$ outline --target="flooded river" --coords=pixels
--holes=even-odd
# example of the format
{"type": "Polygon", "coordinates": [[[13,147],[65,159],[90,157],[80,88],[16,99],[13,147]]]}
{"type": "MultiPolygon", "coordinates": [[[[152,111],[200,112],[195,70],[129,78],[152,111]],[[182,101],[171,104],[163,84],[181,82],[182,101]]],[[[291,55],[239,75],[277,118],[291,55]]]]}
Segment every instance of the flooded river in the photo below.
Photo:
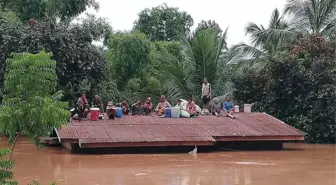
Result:
{"type": "MultiPolygon", "coordinates": [[[[37,149],[28,140],[22,139],[18,142],[13,158],[16,163],[13,170],[16,180],[21,184],[26,184],[33,179],[38,179],[44,185],[54,182],[60,185],[302,185],[335,185],[335,155],[336,145],[285,144],[285,150],[277,151],[230,151],[206,153],[201,153],[196,155],[184,154],[161,154],[87,155],[71,154],[60,148],[46,148],[42,151],[37,149]]],[[[3,148],[7,146],[6,140],[1,140],[0,147],[3,148]]]]}

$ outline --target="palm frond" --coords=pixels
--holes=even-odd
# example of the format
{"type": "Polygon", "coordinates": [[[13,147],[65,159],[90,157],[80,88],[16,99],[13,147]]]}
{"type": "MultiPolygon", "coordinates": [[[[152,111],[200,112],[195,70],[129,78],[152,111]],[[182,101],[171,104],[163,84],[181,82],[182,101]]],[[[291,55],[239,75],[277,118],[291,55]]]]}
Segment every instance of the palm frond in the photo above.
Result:
{"type": "Polygon", "coordinates": [[[303,28],[307,30],[312,34],[323,34],[325,33],[330,34],[329,30],[333,30],[335,23],[333,23],[336,16],[336,0],[288,0],[285,6],[284,13],[293,17],[290,17],[296,22],[297,26],[303,28]]]}
{"type": "Polygon", "coordinates": [[[204,77],[207,77],[209,81],[214,81],[216,78],[216,71],[218,64],[219,57],[223,48],[224,44],[224,38],[222,37],[218,40],[216,32],[212,30],[204,30],[195,35],[192,41],[192,50],[195,61],[194,65],[195,67],[193,79],[194,79],[194,83],[200,86],[202,82],[204,77]]]}
{"type": "Polygon", "coordinates": [[[168,82],[172,82],[177,85],[175,85],[174,89],[178,89],[181,94],[186,95],[189,91],[189,90],[187,82],[187,75],[185,69],[184,71],[184,67],[178,59],[167,51],[167,50],[163,48],[158,55],[154,58],[162,64],[162,69],[161,71],[157,71],[157,75],[160,76],[168,82]]]}
{"type": "Polygon", "coordinates": [[[296,15],[294,16],[298,15],[302,15],[305,14],[304,9],[306,5],[305,1],[307,0],[287,0],[287,2],[284,8],[284,12],[285,14],[296,15]]]}
{"type": "Polygon", "coordinates": [[[254,34],[259,33],[259,32],[264,30],[264,29],[263,27],[259,27],[256,23],[250,22],[249,22],[245,28],[245,33],[248,34],[254,34]]]}
{"type": "Polygon", "coordinates": [[[276,28],[281,18],[280,15],[279,11],[276,7],[275,11],[274,9],[273,12],[271,16],[270,23],[269,21],[269,26],[267,27],[272,28],[276,28]]]}
{"type": "Polygon", "coordinates": [[[265,31],[265,35],[267,35],[268,41],[264,44],[268,44],[275,46],[276,48],[279,44],[293,41],[296,37],[297,36],[297,32],[294,30],[290,28],[282,28],[280,29],[269,29],[265,31]]]}
{"type": "Polygon", "coordinates": [[[265,51],[262,50],[256,47],[248,45],[244,43],[242,43],[232,46],[231,50],[237,54],[240,54],[246,56],[248,57],[246,58],[253,57],[257,58],[262,56],[265,55],[265,51]]]}

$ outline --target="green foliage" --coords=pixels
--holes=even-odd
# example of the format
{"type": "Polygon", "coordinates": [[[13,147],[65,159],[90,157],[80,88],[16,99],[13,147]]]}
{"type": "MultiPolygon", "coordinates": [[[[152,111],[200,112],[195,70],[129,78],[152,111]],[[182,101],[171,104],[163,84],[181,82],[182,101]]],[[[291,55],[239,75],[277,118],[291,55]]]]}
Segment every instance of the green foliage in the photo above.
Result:
{"type": "Polygon", "coordinates": [[[0,22],[1,28],[2,30],[6,30],[16,28],[16,29],[21,27],[22,26],[22,22],[20,20],[16,15],[15,13],[8,11],[1,11],[0,14],[0,22]]]}
{"type": "Polygon", "coordinates": [[[17,185],[17,182],[13,180],[13,173],[9,170],[13,167],[14,163],[13,161],[4,160],[3,157],[4,157],[10,154],[10,150],[4,149],[0,149],[0,184],[3,185],[17,185]]]}
{"type": "Polygon", "coordinates": [[[218,24],[213,20],[207,20],[209,21],[202,20],[198,25],[196,29],[195,30],[195,35],[197,35],[197,33],[203,30],[212,29],[216,32],[219,34],[217,35],[221,35],[223,31],[222,30],[218,24]]]}
{"type": "MultiPolygon", "coordinates": [[[[209,29],[198,32],[193,38],[181,37],[181,45],[176,45],[178,49],[168,51],[167,46],[161,45],[161,47],[157,47],[157,54],[155,59],[162,67],[159,73],[163,82],[163,88],[167,98],[173,102],[181,98],[185,98],[192,95],[196,100],[200,100],[201,88],[204,77],[207,77],[214,89],[223,84],[217,83],[218,77],[222,75],[223,70],[219,70],[219,66],[222,66],[220,56],[226,45],[225,38],[226,40],[226,32],[218,38],[217,32],[212,29],[209,29]],[[177,52],[175,54],[171,51],[177,52]]],[[[176,46],[170,46],[174,48],[176,46]]]]}
{"type": "Polygon", "coordinates": [[[72,1],[66,0],[29,0],[31,1],[23,0],[0,0],[0,6],[3,10],[8,9],[13,12],[15,12],[22,21],[27,21],[31,19],[41,19],[46,17],[50,17],[59,18],[62,20],[70,19],[82,13],[88,8],[92,7],[97,10],[99,8],[98,3],[94,0],[84,0],[78,1],[70,0],[72,1]]]}
{"type": "Polygon", "coordinates": [[[62,97],[62,92],[55,92],[57,83],[56,68],[56,62],[51,60],[50,61],[51,54],[43,52],[35,55],[26,53],[22,54],[13,54],[13,59],[8,60],[7,65],[8,72],[6,73],[5,80],[4,93],[2,105],[0,109],[0,131],[9,131],[10,143],[13,143],[16,137],[16,133],[24,133],[28,136],[39,146],[39,137],[47,135],[51,130],[52,126],[58,128],[63,124],[66,123],[70,115],[66,108],[68,107],[67,103],[59,101],[62,97]]]}
{"type": "Polygon", "coordinates": [[[336,47],[335,43],[328,43],[320,39],[311,38],[301,40],[294,48],[294,52],[290,54],[287,52],[270,60],[266,66],[259,72],[251,69],[247,69],[243,72],[233,78],[234,88],[235,88],[234,95],[235,99],[240,101],[240,106],[244,103],[253,103],[255,110],[267,112],[284,121],[306,132],[307,141],[321,143],[335,143],[335,138],[336,86],[335,69],[336,71],[335,59],[336,61],[335,51],[336,47]]]}
{"type": "Polygon", "coordinates": [[[178,8],[169,7],[165,4],[149,9],[145,9],[139,13],[139,20],[135,21],[134,28],[139,31],[145,33],[151,41],[170,41],[178,39],[178,35],[182,34],[187,35],[190,31],[190,29],[193,24],[193,20],[191,16],[186,12],[180,12],[178,8]]]}
{"type": "Polygon", "coordinates": [[[102,40],[104,45],[107,45],[107,42],[109,38],[112,33],[112,29],[107,20],[108,19],[102,18],[98,18],[94,15],[90,14],[86,14],[86,16],[84,19],[80,19],[80,20],[82,23],[80,27],[84,30],[84,29],[88,32],[89,32],[92,37],[92,40],[102,40]]]}
{"type": "MultiPolygon", "coordinates": [[[[64,91],[66,100],[73,99],[72,95],[79,93],[83,93],[80,88],[82,81],[86,79],[93,90],[105,77],[106,64],[102,48],[100,48],[92,44],[92,41],[104,37],[104,30],[108,30],[104,21],[91,17],[88,19],[83,20],[84,24],[66,24],[58,23],[49,20],[37,22],[34,26],[25,25],[18,28],[0,29],[0,59],[0,67],[5,68],[5,62],[13,52],[18,53],[22,52],[37,53],[43,49],[54,54],[52,58],[56,61],[58,81],[58,88],[64,91]]],[[[2,86],[4,71],[0,75],[0,89],[2,86]]],[[[85,93],[91,94],[91,90],[85,93]]]]}
{"type": "Polygon", "coordinates": [[[266,28],[262,25],[258,26],[255,22],[251,22],[246,26],[245,31],[250,37],[252,44],[253,45],[249,45],[245,43],[241,43],[236,45],[231,48],[232,50],[237,56],[231,60],[229,64],[234,64],[239,66],[247,67],[245,66],[252,67],[258,69],[262,68],[266,62],[266,58],[275,54],[280,51],[280,47],[285,43],[291,41],[295,38],[296,34],[289,26],[287,22],[277,9],[275,9],[272,14],[268,27],[266,28]]]}
{"type": "Polygon", "coordinates": [[[233,60],[230,62],[241,66],[241,63],[247,63],[251,67],[256,67],[261,68],[265,65],[267,57],[275,54],[282,50],[282,48],[287,46],[293,42],[306,35],[322,35],[327,38],[331,38],[335,36],[336,32],[336,24],[335,20],[336,4],[336,0],[288,0],[284,10],[284,15],[281,15],[277,9],[274,10],[267,28],[262,25],[259,26],[252,22],[248,24],[245,30],[250,37],[253,45],[249,45],[244,43],[239,44],[233,47],[233,50],[241,57],[235,57],[239,60],[233,60]],[[285,15],[287,15],[288,19],[285,19],[285,15]]]}
{"type": "Polygon", "coordinates": [[[314,35],[323,35],[327,37],[335,34],[336,30],[335,14],[336,10],[336,1],[334,0],[287,0],[287,4],[285,6],[284,12],[288,15],[293,17],[293,21],[294,25],[292,26],[302,33],[306,33],[314,35]]]}
{"type": "Polygon", "coordinates": [[[129,80],[133,78],[137,78],[143,76],[144,73],[149,64],[149,58],[151,46],[151,42],[147,38],[145,34],[137,32],[133,33],[118,33],[114,34],[110,37],[108,45],[109,49],[109,55],[108,59],[110,60],[110,71],[114,74],[117,81],[118,89],[122,91],[124,90],[129,80]]]}
{"type": "Polygon", "coordinates": [[[123,99],[127,98],[127,94],[120,92],[117,87],[116,82],[108,79],[106,79],[97,85],[93,92],[95,93],[93,94],[99,94],[103,101],[106,101],[110,99],[114,102],[117,102],[123,99]]]}

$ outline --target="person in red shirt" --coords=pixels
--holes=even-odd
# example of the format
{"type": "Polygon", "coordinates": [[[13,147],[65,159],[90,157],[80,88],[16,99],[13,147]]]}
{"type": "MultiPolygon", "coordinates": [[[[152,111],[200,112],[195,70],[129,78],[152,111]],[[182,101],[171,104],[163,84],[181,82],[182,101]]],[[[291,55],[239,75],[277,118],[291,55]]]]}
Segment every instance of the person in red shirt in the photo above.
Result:
{"type": "Polygon", "coordinates": [[[83,93],[81,96],[81,98],[83,102],[84,105],[88,105],[88,100],[87,102],[86,94],[83,93]]]}
{"type": "Polygon", "coordinates": [[[151,99],[149,96],[144,104],[144,111],[145,115],[151,114],[150,113],[152,110],[153,105],[152,104],[151,99]]]}
{"type": "Polygon", "coordinates": [[[192,98],[188,98],[187,100],[188,102],[186,106],[187,110],[187,111],[190,115],[190,117],[195,117],[197,112],[196,106],[194,100],[193,102],[192,98]]]}

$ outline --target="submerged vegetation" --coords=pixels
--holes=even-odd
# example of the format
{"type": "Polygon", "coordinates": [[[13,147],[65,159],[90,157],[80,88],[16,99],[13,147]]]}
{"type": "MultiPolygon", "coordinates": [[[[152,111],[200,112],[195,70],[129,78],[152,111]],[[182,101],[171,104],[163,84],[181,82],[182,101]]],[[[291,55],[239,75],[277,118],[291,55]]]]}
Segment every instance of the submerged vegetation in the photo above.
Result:
{"type": "MultiPolygon", "coordinates": [[[[214,20],[203,20],[193,33],[190,29],[194,23],[191,15],[178,9],[165,4],[141,11],[132,30],[123,32],[113,31],[105,19],[90,15],[78,21],[73,21],[89,7],[99,8],[97,2],[90,0],[71,2],[64,0],[43,0],[29,1],[30,5],[26,6],[27,0],[0,0],[0,87],[2,103],[0,114],[1,132],[9,131],[10,140],[13,144],[18,133],[24,132],[38,144],[38,138],[49,133],[52,126],[62,126],[68,116],[66,109],[71,107],[80,93],[86,93],[90,97],[98,93],[104,101],[111,99],[116,102],[126,99],[133,102],[138,97],[144,98],[151,95],[153,101],[157,101],[161,94],[165,94],[168,100],[173,103],[178,99],[191,96],[199,102],[202,81],[205,76],[212,85],[215,97],[222,99],[231,94],[237,104],[252,103],[254,111],[264,111],[306,132],[308,142],[335,143],[336,81],[336,0],[288,0],[283,13],[275,8],[267,26],[252,22],[246,26],[246,34],[250,36],[251,43],[240,43],[229,48],[226,40],[230,33],[230,29],[221,29],[214,20]],[[94,45],[98,40],[103,46],[94,45]]],[[[12,178],[9,173],[5,178],[12,178]]]]}

